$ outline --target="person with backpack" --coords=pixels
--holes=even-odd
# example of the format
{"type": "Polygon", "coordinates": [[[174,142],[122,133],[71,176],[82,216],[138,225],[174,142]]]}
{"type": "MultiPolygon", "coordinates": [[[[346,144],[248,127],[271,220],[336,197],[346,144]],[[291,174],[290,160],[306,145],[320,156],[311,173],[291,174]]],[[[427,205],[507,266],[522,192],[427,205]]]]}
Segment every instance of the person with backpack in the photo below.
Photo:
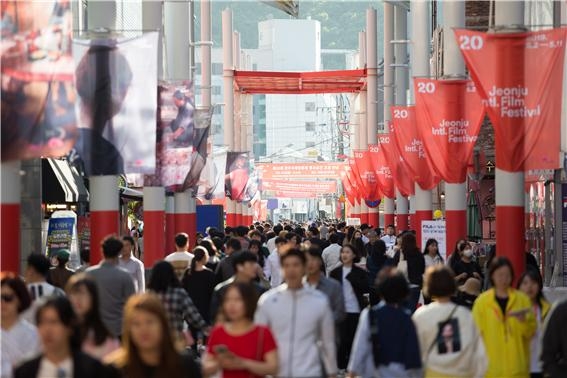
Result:
{"type": "Polygon", "coordinates": [[[411,319],[411,314],[402,304],[409,294],[409,286],[403,274],[399,273],[387,273],[383,275],[379,274],[377,291],[382,300],[379,304],[363,310],[355,336],[348,366],[349,377],[361,376],[366,377],[420,377],[422,364],[418,337],[415,326],[411,319]]]}

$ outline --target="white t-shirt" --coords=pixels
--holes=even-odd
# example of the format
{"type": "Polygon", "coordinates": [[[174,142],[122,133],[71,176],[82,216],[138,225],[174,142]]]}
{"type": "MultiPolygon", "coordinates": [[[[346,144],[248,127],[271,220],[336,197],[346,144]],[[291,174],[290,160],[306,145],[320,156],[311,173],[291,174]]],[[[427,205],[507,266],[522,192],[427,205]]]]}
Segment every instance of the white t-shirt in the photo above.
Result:
{"type": "Polygon", "coordinates": [[[343,266],[342,271],[342,285],[343,293],[345,304],[345,313],[360,313],[360,307],[352,286],[350,282],[346,277],[352,270],[352,267],[347,267],[343,266]]]}
{"type": "Polygon", "coordinates": [[[337,268],[340,264],[340,257],[341,245],[334,243],[328,247],[323,250],[322,254],[322,258],[325,265],[326,272],[327,278],[333,269],[337,268]]]}
{"type": "Polygon", "coordinates": [[[11,377],[13,367],[28,359],[35,357],[40,351],[40,346],[38,333],[36,327],[24,319],[20,319],[12,328],[7,330],[1,329],[1,377],[11,377]]]}
{"type": "Polygon", "coordinates": [[[185,261],[190,265],[192,260],[194,256],[190,253],[185,251],[183,252],[174,252],[166,256],[165,261],[171,262],[178,261],[185,261]]]}
{"type": "Polygon", "coordinates": [[[396,243],[396,239],[397,239],[395,235],[386,235],[382,237],[381,240],[385,242],[387,250],[393,248],[396,243]]]}
{"type": "Polygon", "coordinates": [[[274,288],[280,285],[283,281],[281,272],[280,261],[280,257],[276,248],[270,254],[267,259],[264,268],[264,273],[266,277],[269,277],[271,287],[274,288]]]}
{"type": "Polygon", "coordinates": [[[37,376],[39,378],[57,377],[58,378],[73,378],[73,360],[69,357],[57,365],[44,358],[41,359],[39,368],[37,376]]]}

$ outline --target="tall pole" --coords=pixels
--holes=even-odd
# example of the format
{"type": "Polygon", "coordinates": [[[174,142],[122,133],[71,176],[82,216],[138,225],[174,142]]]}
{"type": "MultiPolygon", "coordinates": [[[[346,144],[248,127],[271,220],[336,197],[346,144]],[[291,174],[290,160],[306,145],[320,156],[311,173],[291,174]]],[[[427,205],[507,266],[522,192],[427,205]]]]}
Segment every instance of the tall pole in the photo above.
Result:
{"type": "Polygon", "coordinates": [[[211,0],[200,0],[200,10],[201,26],[200,30],[201,38],[201,88],[202,108],[207,112],[211,106],[211,27],[211,0]]]}
{"type": "MultiPolygon", "coordinates": [[[[451,2],[443,2],[443,29],[445,32],[443,35],[443,74],[447,79],[456,78],[464,78],[466,73],[464,61],[460,52],[454,36],[450,31],[454,28],[461,28],[465,26],[465,3],[459,1],[451,2]]],[[[445,183],[445,210],[447,241],[447,256],[449,256],[458,240],[466,237],[467,233],[466,198],[466,182],[454,184],[445,183]]]]}
{"type": "MultiPolygon", "coordinates": [[[[252,95],[244,94],[242,96],[242,116],[243,118],[241,134],[241,144],[242,150],[251,153],[253,152],[252,146],[253,120],[253,108],[252,95]]],[[[250,226],[253,222],[253,208],[247,205],[243,205],[243,224],[250,226]]],[[[243,53],[243,68],[246,70],[252,70],[252,57],[248,54],[243,53]]]]}
{"type": "MultiPolygon", "coordinates": [[[[395,105],[407,105],[408,76],[408,67],[401,66],[408,63],[407,58],[407,44],[403,41],[407,41],[407,10],[401,5],[395,7],[394,12],[395,23],[394,28],[394,38],[397,41],[394,48],[395,72],[395,105]]],[[[396,193],[396,223],[398,231],[406,230],[409,228],[408,205],[408,199],[397,190],[396,193]]],[[[388,108],[388,113],[391,111],[388,108]]]]}
{"type": "Polygon", "coordinates": [[[1,189],[0,196],[0,264],[3,271],[10,271],[18,274],[20,266],[20,213],[21,191],[21,179],[20,174],[21,164],[19,160],[17,161],[1,163],[0,170],[1,189]]]}
{"type": "Polygon", "coordinates": [[[174,252],[175,247],[174,241],[175,229],[175,199],[174,195],[167,195],[165,201],[165,220],[166,224],[165,229],[165,244],[164,242],[166,253],[174,252]]]}
{"type": "MultiPolygon", "coordinates": [[[[106,175],[102,176],[89,176],[90,202],[90,227],[91,231],[90,244],[90,261],[93,265],[99,263],[102,258],[101,242],[107,235],[119,233],[119,202],[118,179],[116,175],[106,175]]],[[[115,1],[102,1],[100,2],[92,1],[87,3],[87,23],[86,27],[91,30],[102,28],[112,31],[116,29],[116,5],[115,1]]]]}
{"type": "MultiPolygon", "coordinates": [[[[166,76],[168,80],[187,80],[191,79],[191,57],[190,40],[193,21],[190,16],[190,5],[188,1],[171,2],[167,1],[164,3],[165,23],[164,21],[165,34],[165,38],[167,57],[167,74],[166,76]]],[[[196,229],[196,203],[190,190],[179,193],[175,193],[174,197],[175,221],[175,233],[183,232],[188,234],[191,247],[195,245],[196,229]]]]}
{"type": "MultiPolygon", "coordinates": [[[[232,12],[228,7],[222,13],[222,34],[223,56],[223,79],[224,115],[224,142],[229,152],[234,150],[234,91],[233,82],[234,78],[233,45],[233,35],[232,12]]],[[[235,209],[236,202],[226,197],[226,217],[227,225],[231,226],[235,225],[235,209]]]]}
{"type": "MultiPolygon", "coordinates": [[[[242,97],[241,93],[235,91],[234,96],[234,137],[233,146],[235,151],[244,152],[241,148],[242,120],[242,97]]],[[[241,69],[241,54],[240,33],[234,30],[233,35],[233,61],[235,70],[241,69]]],[[[235,225],[242,225],[243,221],[242,202],[235,202],[235,225]]]]}
{"type": "MultiPolygon", "coordinates": [[[[164,250],[165,244],[166,227],[165,214],[165,187],[157,187],[144,186],[143,190],[144,232],[144,262],[146,267],[152,267],[156,261],[161,260],[169,250],[164,250]]],[[[163,2],[152,2],[144,1],[142,4],[142,23],[144,30],[159,30],[158,47],[158,75],[161,80],[163,77],[163,64],[161,55],[162,47],[163,2]]]]}
{"type": "MultiPolygon", "coordinates": [[[[373,8],[369,8],[366,13],[366,55],[367,77],[366,111],[367,131],[367,144],[377,144],[377,127],[378,123],[377,114],[378,101],[377,96],[378,92],[377,85],[377,11],[373,8]]],[[[374,227],[379,227],[379,217],[378,208],[368,208],[368,223],[374,227]]]]}
{"type": "MultiPolygon", "coordinates": [[[[366,107],[367,95],[366,91],[360,91],[358,95],[359,117],[358,146],[358,150],[365,150],[368,148],[366,107]]],[[[366,33],[363,31],[359,33],[359,68],[363,68],[367,65],[366,52],[366,33]]],[[[359,215],[361,223],[368,223],[368,207],[364,199],[361,198],[359,215]]]]}
{"type": "MultiPolygon", "coordinates": [[[[414,77],[429,77],[430,57],[429,53],[430,39],[430,29],[429,25],[430,13],[430,4],[428,0],[417,0],[411,2],[412,24],[412,69],[414,77]]],[[[421,221],[433,220],[432,207],[432,194],[430,190],[423,190],[416,182],[415,187],[415,220],[412,222],[416,231],[418,246],[421,246],[422,233],[421,230],[421,221]]],[[[413,94],[413,85],[411,86],[413,94]]],[[[449,29],[446,33],[449,34],[449,29]]]]}
{"type": "MultiPolygon", "coordinates": [[[[384,131],[388,132],[388,125],[391,119],[390,108],[394,103],[394,70],[392,66],[394,62],[394,50],[392,42],[394,38],[394,5],[388,2],[383,2],[384,18],[383,35],[384,41],[383,45],[384,51],[384,99],[383,103],[384,131]]],[[[395,211],[395,198],[384,197],[384,227],[390,225],[394,225],[395,221],[394,217],[395,211]]]]}
{"type": "MultiPolygon", "coordinates": [[[[499,255],[507,256],[513,264],[516,277],[525,270],[525,235],[524,212],[524,172],[507,172],[496,167],[495,174],[496,198],[496,232],[497,244],[504,247],[497,249],[499,255]]],[[[495,25],[501,27],[502,32],[514,32],[524,25],[524,1],[510,1],[496,0],[495,5],[495,25]]],[[[498,163],[498,149],[496,153],[498,163]]]]}

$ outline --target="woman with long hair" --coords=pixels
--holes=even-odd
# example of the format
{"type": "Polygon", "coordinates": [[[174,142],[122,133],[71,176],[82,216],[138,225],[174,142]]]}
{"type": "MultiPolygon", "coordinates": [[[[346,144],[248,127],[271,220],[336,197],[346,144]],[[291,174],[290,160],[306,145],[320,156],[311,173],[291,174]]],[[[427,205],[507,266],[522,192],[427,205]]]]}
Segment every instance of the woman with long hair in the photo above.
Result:
{"type": "Polygon", "coordinates": [[[416,238],[414,234],[410,232],[403,233],[400,249],[394,259],[399,270],[406,276],[410,285],[410,296],[408,299],[408,308],[411,312],[415,311],[420,296],[420,292],[423,284],[423,276],[425,269],[425,261],[424,257],[418,248],[416,238]]]}
{"type": "Polygon", "coordinates": [[[342,265],[336,268],[330,273],[330,277],[338,281],[342,287],[342,291],[345,301],[345,308],[346,316],[340,327],[340,343],[337,353],[338,369],[346,369],[348,364],[350,354],[355,334],[361,311],[366,305],[364,299],[364,295],[370,291],[366,272],[355,264],[359,259],[353,246],[348,243],[342,247],[340,254],[340,258],[342,265]]]}
{"type": "Polygon", "coordinates": [[[42,345],[42,354],[38,357],[27,362],[17,368],[14,373],[14,378],[30,378],[35,377],[39,378],[50,377],[65,378],[78,377],[83,378],[116,377],[116,371],[110,367],[104,366],[100,361],[80,351],[80,339],[77,324],[77,319],[70,302],[65,296],[51,298],[38,307],[36,314],[36,321],[42,345]]]}
{"type": "Polygon", "coordinates": [[[199,245],[201,247],[205,248],[208,254],[208,260],[206,264],[206,267],[210,270],[214,272],[216,268],[220,261],[218,254],[217,248],[213,241],[210,239],[203,239],[199,245]]]}
{"type": "Polygon", "coordinates": [[[210,314],[211,300],[215,285],[215,273],[206,267],[209,257],[208,251],[202,245],[194,248],[192,252],[194,256],[191,263],[190,269],[186,271],[182,281],[182,286],[186,291],[201,315],[207,324],[211,324],[211,318],[210,314]]]}
{"type": "Polygon", "coordinates": [[[71,277],[66,286],[66,292],[78,319],[79,333],[82,351],[97,359],[101,359],[110,353],[119,348],[119,342],[110,333],[103,322],[99,311],[100,305],[97,287],[95,282],[85,274],[83,273],[71,277]]]}
{"type": "Polygon", "coordinates": [[[206,323],[186,291],[182,288],[172,265],[166,261],[160,261],[154,265],[148,286],[148,290],[156,294],[161,301],[166,311],[171,327],[177,338],[179,343],[187,346],[193,343],[189,334],[184,332],[183,324],[185,319],[193,329],[206,333],[207,325],[206,323]]]}
{"type": "Polygon", "coordinates": [[[543,282],[539,271],[529,267],[528,270],[522,274],[518,282],[518,289],[526,294],[531,300],[537,324],[537,329],[531,341],[530,350],[531,361],[530,362],[530,372],[531,378],[538,378],[543,377],[543,370],[540,360],[543,331],[543,325],[551,306],[543,294],[543,282]]]}
{"type": "Polygon", "coordinates": [[[25,360],[35,356],[40,350],[38,333],[36,327],[23,318],[22,314],[31,306],[31,298],[28,290],[23,280],[14,273],[10,272],[3,272],[0,274],[1,290],[1,307],[0,316],[1,338],[1,371],[2,377],[8,377],[12,375],[13,368],[25,360]]]}
{"type": "Polygon", "coordinates": [[[527,377],[530,373],[530,342],[536,330],[536,322],[533,312],[533,307],[531,299],[520,291],[515,289],[511,286],[514,279],[514,271],[511,263],[506,257],[496,257],[491,264],[488,276],[492,284],[492,288],[484,292],[476,299],[472,310],[473,316],[483,338],[488,358],[488,368],[486,377],[527,377]]]}
{"type": "Polygon", "coordinates": [[[425,246],[423,253],[426,268],[431,266],[440,265],[444,264],[443,258],[439,252],[438,243],[436,239],[428,239],[425,246]]]}
{"type": "Polygon", "coordinates": [[[167,314],[160,300],[155,294],[146,293],[130,297],[125,306],[122,336],[122,347],[107,358],[108,362],[121,371],[123,377],[132,378],[144,377],[149,378],[190,378],[201,377],[201,372],[198,366],[188,354],[180,353],[176,346],[175,337],[169,325],[167,314]]]}
{"type": "Polygon", "coordinates": [[[278,374],[278,354],[274,337],[268,327],[255,325],[253,321],[258,297],[257,291],[252,285],[244,283],[234,283],[229,285],[222,299],[221,308],[225,322],[215,327],[212,331],[208,340],[207,351],[203,363],[203,369],[206,376],[221,372],[224,378],[231,378],[250,377],[259,378],[264,376],[278,374]]]}

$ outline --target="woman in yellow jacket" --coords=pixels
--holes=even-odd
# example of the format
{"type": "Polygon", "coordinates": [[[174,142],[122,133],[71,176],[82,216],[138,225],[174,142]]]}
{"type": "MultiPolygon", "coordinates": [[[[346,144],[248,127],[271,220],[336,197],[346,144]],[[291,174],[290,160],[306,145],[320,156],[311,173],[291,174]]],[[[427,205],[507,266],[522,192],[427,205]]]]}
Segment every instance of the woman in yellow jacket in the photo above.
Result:
{"type": "Polygon", "coordinates": [[[530,377],[530,342],[536,329],[536,324],[531,301],[525,294],[511,287],[514,273],[510,261],[504,257],[498,257],[492,261],[489,271],[489,278],[493,287],[479,296],[473,305],[473,316],[482,336],[488,358],[488,368],[486,377],[510,378],[523,377],[530,377]]]}
{"type": "Polygon", "coordinates": [[[530,351],[531,351],[530,368],[530,372],[531,378],[543,378],[543,368],[540,360],[542,339],[543,335],[543,324],[550,309],[550,304],[545,298],[543,294],[543,283],[541,275],[537,269],[529,269],[518,279],[518,289],[526,294],[530,298],[537,324],[537,328],[535,333],[531,340],[530,351]]]}

